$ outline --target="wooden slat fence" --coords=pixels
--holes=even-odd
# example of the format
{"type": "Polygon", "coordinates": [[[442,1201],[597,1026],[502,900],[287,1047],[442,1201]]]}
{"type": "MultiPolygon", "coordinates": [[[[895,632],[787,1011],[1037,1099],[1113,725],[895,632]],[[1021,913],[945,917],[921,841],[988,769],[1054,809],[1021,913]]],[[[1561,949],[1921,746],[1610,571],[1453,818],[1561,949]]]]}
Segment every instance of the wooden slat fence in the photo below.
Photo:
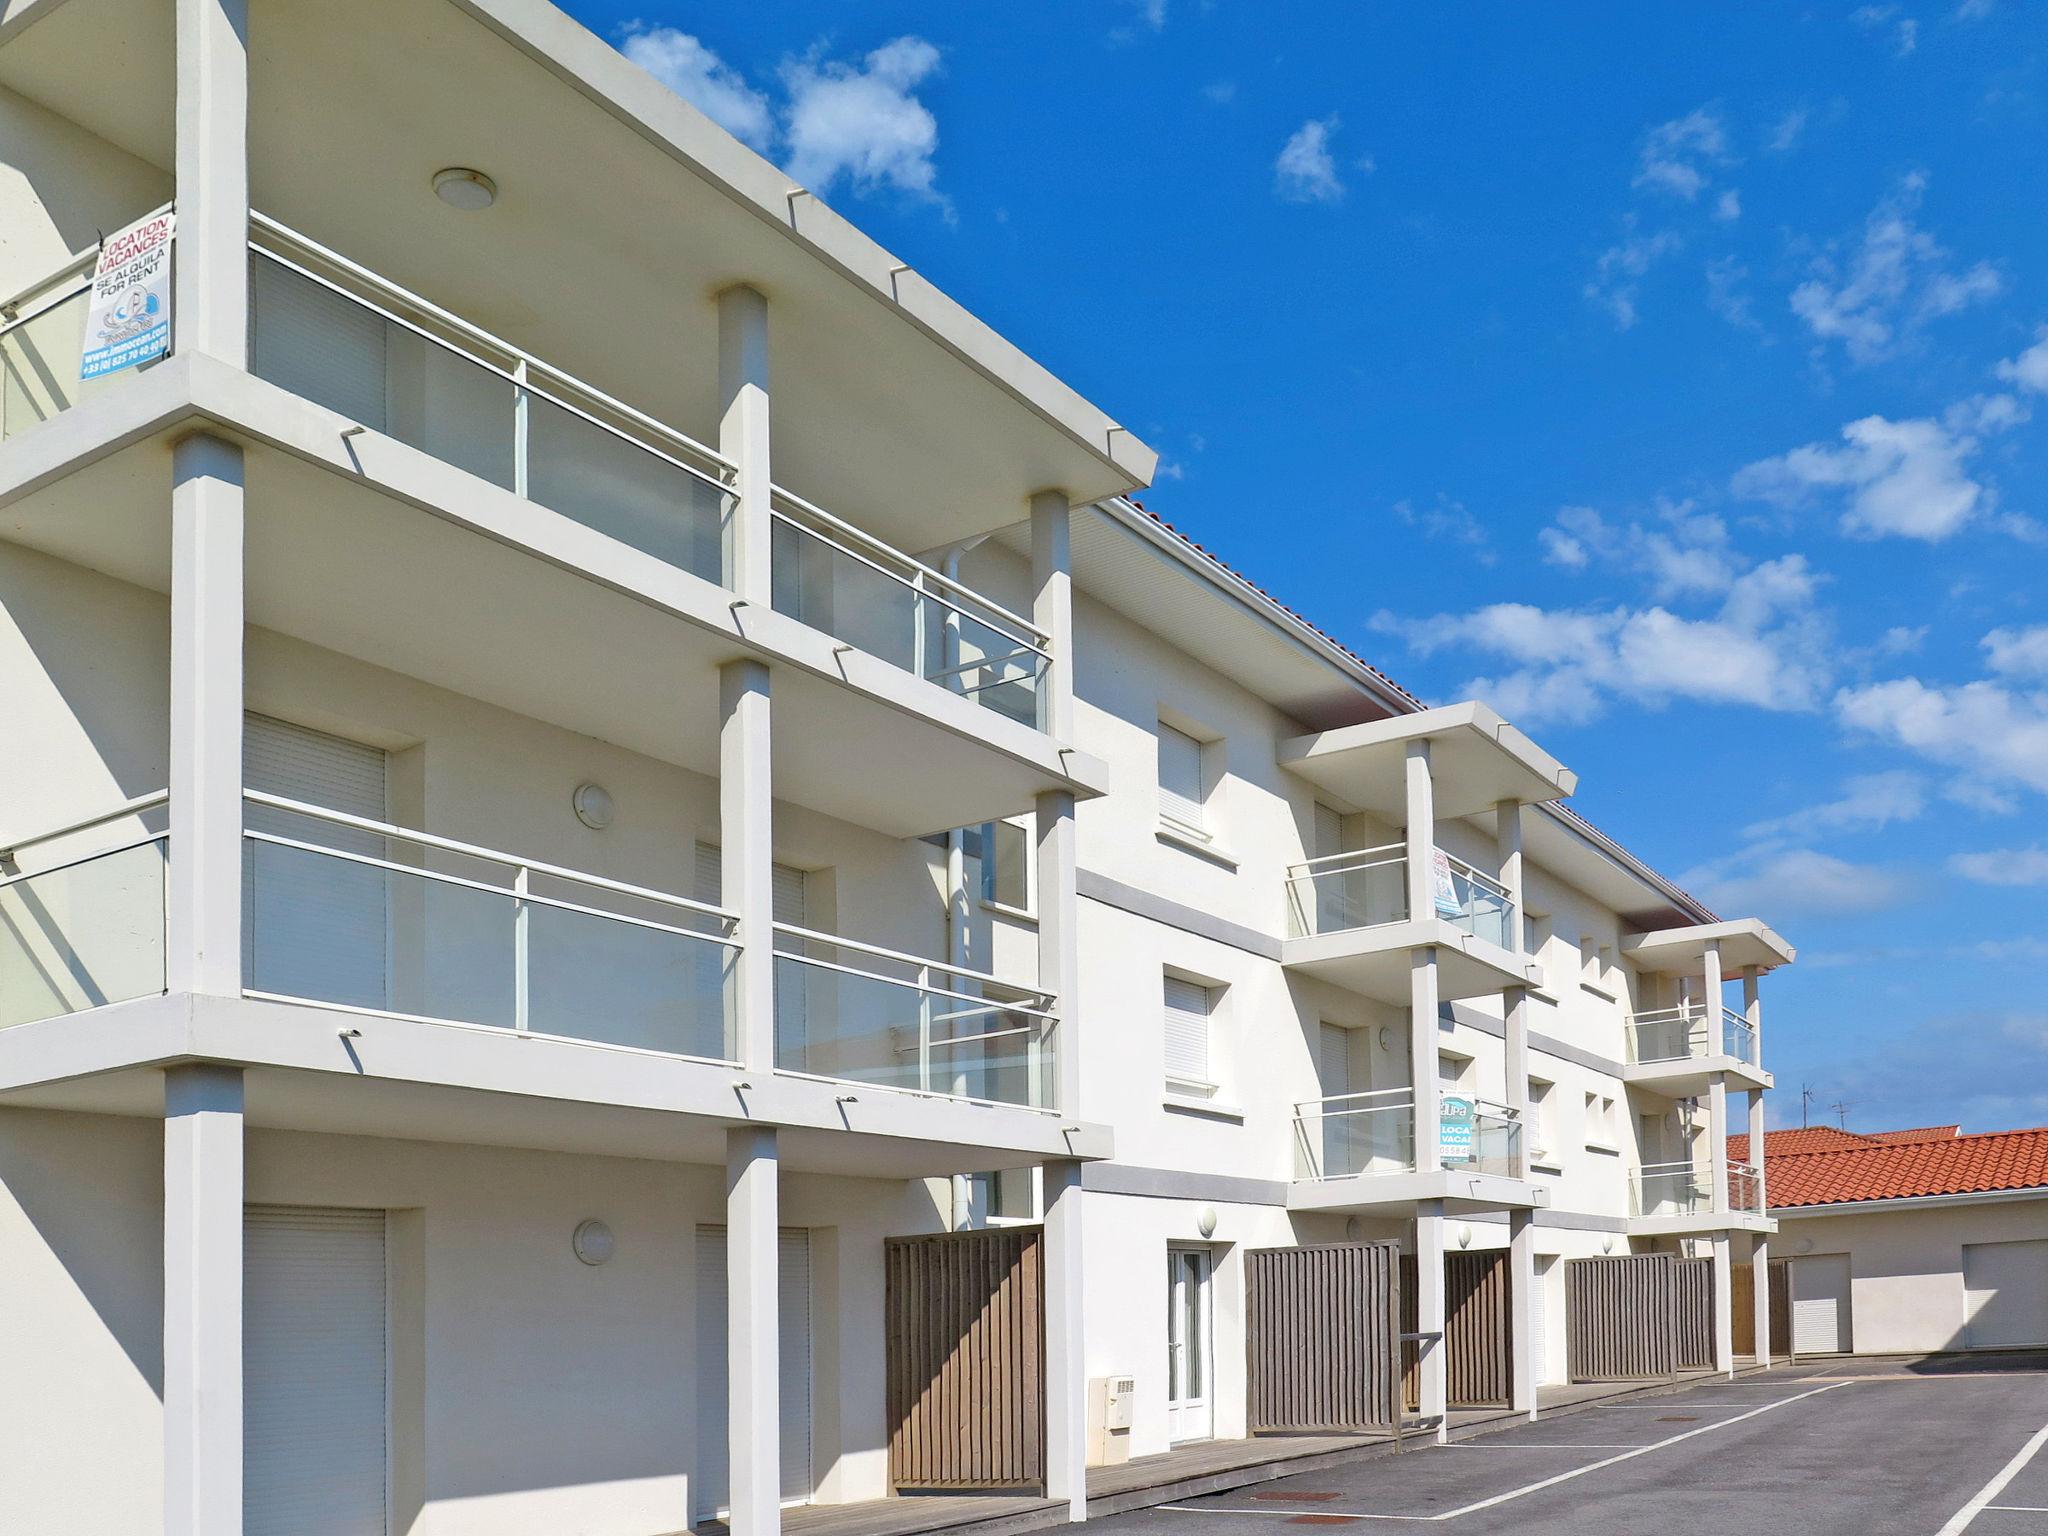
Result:
{"type": "Polygon", "coordinates": [[[1674,1258],[1667,1254],[1643,1254],[1574,1259],[1566,1262],[1566,1310],[1569,1377],[1574,1383],[1647,1379],[1671,1375],[1676,1364],[1674,1258]]]}
{"type": "Polygon", "coordinates": [[[1390,1241],[1251,1250],[1246,1251],[1247,1424],[1252,1433],[1363,1429],[1391,1425],[1397,1417],[1397,1326],[1400,1310],[1397,1244],[1390,1241]]]}
{"type": "Polygon", "coordinates": [[[1679,1370],[1712,1368],[1715,1362],[1714,1276],[1712,1259],[1701,1258],[1673,1258],[1673,1331],[1675,1364],[1679,1370]]]}
{"type": "MultiPolygon", "coordinates": [[[[1447,1253],[1445,1259],[1446,1315],[1445,1339],[1448,1406],[1455,1407],[1507,1406],[1512,1400],[1512,1363],[1509,1254],[1505,1249],[1447,1253]]],[[[1418,1332],[1417,1263],[1413,1254],[1402,1256],[1402,1332],[1418,1332]]],[[[1411,1342],[1402,1344],[1404,1401],[1411,1410],[1419,1405],[1419,1346],[1411,1342]]]]}
{"type": "Polygon", "coordinates": [[[890,1239],[885,1242],[887,1386],[891,1483],[899,1490],[1043,1488],[1044,1480],[1044,1344],[1042,1231],[1032,1226],[890,1239]]]}

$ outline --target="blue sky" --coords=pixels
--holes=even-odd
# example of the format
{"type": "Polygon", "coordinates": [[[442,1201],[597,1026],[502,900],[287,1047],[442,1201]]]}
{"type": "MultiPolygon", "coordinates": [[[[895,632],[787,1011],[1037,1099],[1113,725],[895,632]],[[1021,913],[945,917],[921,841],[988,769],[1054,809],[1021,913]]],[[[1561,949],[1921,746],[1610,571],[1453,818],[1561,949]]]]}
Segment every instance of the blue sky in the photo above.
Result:
{"type": "Polygon", "coordinates": [[[1762,914],[1800,947],[1801,964],[1765,985],[1774,1123],[1799,1123],[1802,1084],[1863,1130],[1960,1119],[1972,1130],[2048,1122],[2048,581],[2048,11],[2021,0],[1855,6],[1288,4],[1203,0],[695,4],[571,2],[571,9],[1161,449],[1163,476],[1145,502],[1432,701],[1486,696],[1580,772],[1579,809],[1729,915],[1762,914]]]}

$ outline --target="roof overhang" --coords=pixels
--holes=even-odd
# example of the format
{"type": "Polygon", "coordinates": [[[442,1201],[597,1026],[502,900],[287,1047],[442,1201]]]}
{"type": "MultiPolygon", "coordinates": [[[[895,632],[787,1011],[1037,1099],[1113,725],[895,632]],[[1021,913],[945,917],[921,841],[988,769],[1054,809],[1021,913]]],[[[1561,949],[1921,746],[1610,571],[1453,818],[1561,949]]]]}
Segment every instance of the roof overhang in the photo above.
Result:
{"type": "Polygon", "coordinates": [[[1766,971],[1795,962],[1796,950],[1760,919],[1746,918],[1662,929],[1625,937],[1622,952],[1645,970],[1661,974],[1691,974],[1701,968],[1708,945],[1718,945],[1724,977],[1749,968],[1766,971]]]}
{"type": "Polygon", "coordinates": [[[1435,812],[1439,818],[1460,818],[1490,811],[1503,802],[1534,804],[1559,800],[1576,790],[1577,776],[1484,704],[1468,702],[1343,727],[1279,743],[1281,765],[1354,808],[1398,822],[1405,821],[1405,757],[1412,743],[1428,743],[1435,812]]]}

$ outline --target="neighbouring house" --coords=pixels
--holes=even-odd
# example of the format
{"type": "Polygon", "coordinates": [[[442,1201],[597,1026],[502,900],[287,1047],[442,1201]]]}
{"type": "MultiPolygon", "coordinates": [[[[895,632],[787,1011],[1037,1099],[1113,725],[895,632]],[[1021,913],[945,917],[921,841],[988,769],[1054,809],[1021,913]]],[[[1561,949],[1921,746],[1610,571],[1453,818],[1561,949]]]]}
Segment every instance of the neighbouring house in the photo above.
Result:
{"type": "Polygon", "coordinates": [[[1563,805],[1577,776],[1486,706],[1424,704],[1134,502],[1157,457],[1119,424],[599,39],[541,0],[0,0],[0,1266],[0,1524],[10,1530],[225,1536],[327,1531],[651,1536],[708,1521],[772,1536],[786,1507],[974,1490],[1085,1513],[1089,1465],[1288,1429],[1438,1431],[1460,1407],[1531,1408],[1545,1384],[1734,1366],[1731,1308],[1769,1251],[1764,1181],[1728,1140],[1763,1128],[1762,978],[1795,956],[1760,918],[1723,918],[1563,805]],[[101,241],[169,210],[167,287],[92,296],[101,241]],[[1424,1335],[1402,1403],[1399,1333],[1424,1335]]]}
{"type": "MultiPolygon", "coordinates": [[[[1781,1226],[1773,1286],[1790,1303],[1775,1334],[1777,1352],[1887,1354],[2048,1346],[2048,1127],[1965,1135],[1956,1124],[1867,1134],[1826,1127],[1767,1132],[1764,1143],[1770,1210],[1781,1226]]],[[[1747,1158],[1747,1136],[1733,1139],[1731,1156],[1747,1158]]]]}

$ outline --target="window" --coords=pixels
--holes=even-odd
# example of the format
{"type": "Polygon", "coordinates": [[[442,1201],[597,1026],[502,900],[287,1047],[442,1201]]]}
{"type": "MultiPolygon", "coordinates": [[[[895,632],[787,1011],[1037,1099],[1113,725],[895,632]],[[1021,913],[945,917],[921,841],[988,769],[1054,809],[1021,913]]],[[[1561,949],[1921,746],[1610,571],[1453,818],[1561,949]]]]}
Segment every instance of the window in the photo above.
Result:
{"type": "Polygon", "coordinates": [[[1449,1053],[1440,1053],[1438,1063],[1438,1079],[1440,1088],[1446,1092],[1459,1093],[1472,1058],[1449,1053]]]}
{"type": "Polygon", "coordinates": [[[1531,1076],[1528,1081],[1528,1124],[1529,1156],[1536,1161],[1548,1160],[1556,1143],[1554,1122],[1555,1100],[1554,1083],[1531,1076]]]}
{"type": "Polygon", "coordinates": [[[1211,1022],[1219,989],[1167,973],[1164,977],[1165,1084],[1170,1091],[1190,1096],[1212,1098],[1216,1091],[1211,1062],[1211,1022]]]}
{"type": "Polygon", "coordinates": [[[1158,774],[1161,818],[1179,828],[1206,838],[1206,784],[1203,741],[1162,721],[1158,725],[1158,774]]]}
{"type": "Polygon", "coordinates": [[[1020,911],[1031,911],[1031,863],[1030,837],[1023,823],[1016,821],[999,821],[983,825],[970,835],[969,855],[979,854],[981,877],[980,899],[984,902],[1020,911]]]}
{"type": "Polygon", "coordinates": [[[1585,1141],[1587,1146],[1611,1150],[1616,1148],[1615,1101],[1612,1097],[1588,1091],[1585,1095],[1585,1141]]]}
{"type": "Polygon", "coordinates": [[[1543,956],[1552,935],[1552,924],[1550,915],[1524,910],[1524,953],[1540,960],[1543,956]]]}
{"type": "Polygon", "coordinates": [[[968,1176],[970,1219],[976,1224],[1035,1221],[1038,1217],[1037,1202],[1036,1169],[1024,1166],[968,1176]]]}

